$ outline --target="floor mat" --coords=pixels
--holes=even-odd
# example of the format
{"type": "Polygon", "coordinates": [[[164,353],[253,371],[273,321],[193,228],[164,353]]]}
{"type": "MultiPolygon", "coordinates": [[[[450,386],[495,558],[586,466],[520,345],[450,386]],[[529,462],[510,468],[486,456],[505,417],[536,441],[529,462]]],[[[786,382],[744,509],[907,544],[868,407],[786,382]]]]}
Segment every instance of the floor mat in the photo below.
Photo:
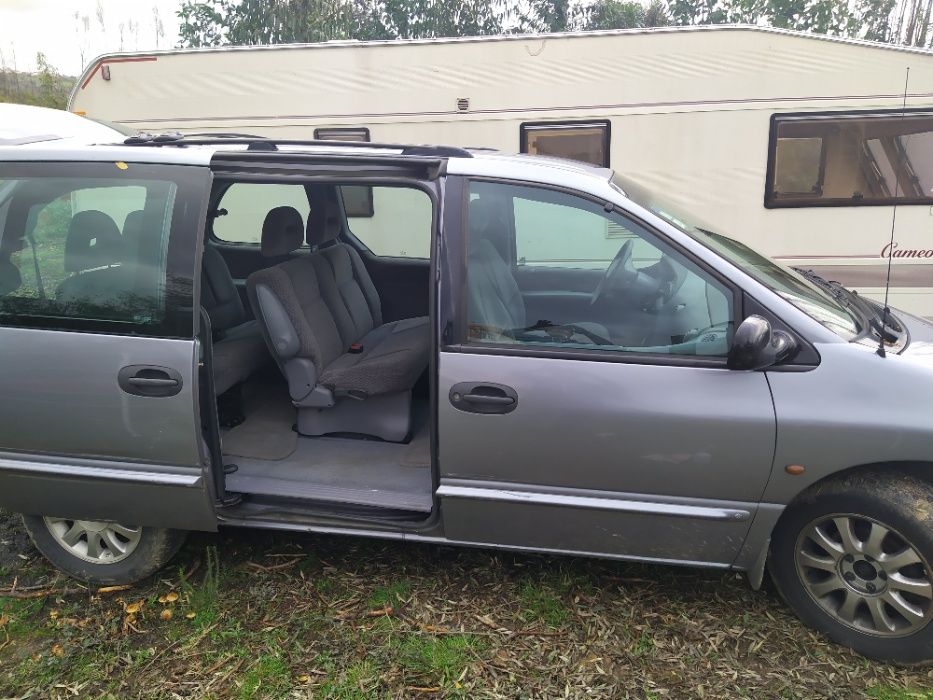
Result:
{"type": "Polygon", "coordinates": [[[427,401],[421,406],[417,401],[414,407],[414,438],[409,445],[372,440],[338,437],[298,437],[294,454],[274,462],[246,457],[237,460],[238,470],[227,477],[227,487],[231,492],[371,506],[410,511],[430,512],[433,506],[432,474],[430,467],[430,437],[427,401]]]}
{"type": "Polygon", "coordinates": [[[296,412],[284,387],[267,385],[245,393],[244,397],[246,421],[222,434],[222,450],[225,455],[268,460],[282,460],[293,454],[298,444],[298,434],[292,429],[296,421],[296,412]]]}

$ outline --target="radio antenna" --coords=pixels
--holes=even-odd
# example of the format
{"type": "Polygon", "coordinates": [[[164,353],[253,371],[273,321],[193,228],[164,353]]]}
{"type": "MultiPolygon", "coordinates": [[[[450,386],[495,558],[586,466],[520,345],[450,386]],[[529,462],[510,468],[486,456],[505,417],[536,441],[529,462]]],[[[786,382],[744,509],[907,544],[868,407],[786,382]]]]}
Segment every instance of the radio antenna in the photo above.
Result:
{"type": "MultiPolygon", "coordinates": [[[[886,351],[884,345],[888,319],[890,314],[889,301],[889,294],[891,278],[896,221],[897,205],[899,194],[899,179],[897,170],[895,170],[895,183],[894,198],[890,236],[890,243],[887,248],[888,254],[884,301],[884,305],[881,322],[881,328],[879,332],[879,343],[876,353],[881,357],[886,357],[886,351]]],[[[910,66],[906,70],[901,116],[902,122],[906,115],[906,105],[908,94],[909,76],[910,66]]]]}

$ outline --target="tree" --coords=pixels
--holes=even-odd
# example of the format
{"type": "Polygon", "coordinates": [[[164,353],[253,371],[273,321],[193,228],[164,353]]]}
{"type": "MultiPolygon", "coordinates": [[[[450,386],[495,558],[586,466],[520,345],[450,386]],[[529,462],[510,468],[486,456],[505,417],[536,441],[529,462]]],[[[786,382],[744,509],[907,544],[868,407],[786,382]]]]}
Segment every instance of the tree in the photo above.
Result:
{"type": "Polygon", "coordinates": [[[665,5],[659,0],[653,0],[647,7],[636,0],[598,0],[592,5],[583,9],[583,28],[587,30],[601,30],[665,26],[671,23],[665,5]]]}
{"type": "Polygon", "coordinates": [[[481,35],[499,33],[528,33],[651,27],[656,26],[743,23],[928,47],[933,40],[930,24],[933,17],[933,0],[521,0],[311,0],[186,0],[179,10],[181,47],[327,41],[333,39],[382,40],[481,35]]]}

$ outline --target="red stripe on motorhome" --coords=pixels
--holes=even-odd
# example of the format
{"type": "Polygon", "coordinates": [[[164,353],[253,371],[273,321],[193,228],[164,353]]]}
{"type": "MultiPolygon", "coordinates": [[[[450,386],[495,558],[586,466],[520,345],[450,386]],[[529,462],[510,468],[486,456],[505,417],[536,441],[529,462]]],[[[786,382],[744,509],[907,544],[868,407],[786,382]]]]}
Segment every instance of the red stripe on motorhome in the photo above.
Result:
{"type": "Polygon", "coordinates": [[[90,82],[102,67],[103,65],[117,63],[142,62],[156,61],[158,57],[153,56],[149,57],[134,57],[107,59],[101,61],[96,64],[93,71],[81,85],[81,89],[84,89],[90,82]]]}

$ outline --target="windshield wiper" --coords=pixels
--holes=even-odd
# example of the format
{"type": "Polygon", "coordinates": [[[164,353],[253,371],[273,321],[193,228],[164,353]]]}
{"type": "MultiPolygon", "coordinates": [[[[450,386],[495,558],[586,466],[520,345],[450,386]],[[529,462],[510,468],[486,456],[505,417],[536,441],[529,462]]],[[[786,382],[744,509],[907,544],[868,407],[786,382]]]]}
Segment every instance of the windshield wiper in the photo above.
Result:
{"type": "Polygon", "coordinates": [[[837,281],[827,280],[811,270],[806,270],[802,268],[794,267],[793,269],[809,280],[817,284],[828,291],[838,301],[846,308],[854,307],[867,319],[869,328],[887,343],[894,343],[898,341],[900,336],[896,329],[891,327],[890,323],[885,323],[883,311],[854,291],[847,289],[837,281]]]}

